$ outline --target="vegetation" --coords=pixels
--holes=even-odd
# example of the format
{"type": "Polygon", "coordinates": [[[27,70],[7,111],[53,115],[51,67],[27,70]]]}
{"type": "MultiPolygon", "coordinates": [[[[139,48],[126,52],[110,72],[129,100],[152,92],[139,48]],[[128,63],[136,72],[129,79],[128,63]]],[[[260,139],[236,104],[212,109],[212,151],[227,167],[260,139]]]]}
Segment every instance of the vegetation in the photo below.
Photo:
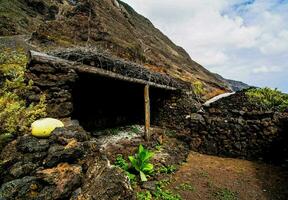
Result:
{"type": "Polygon", "coordinates": [[[177,187],[175,188],[178,190],[186,191],[190,191],[194,192],[195,191],[195,187],[192,185],[187,183],[183,183],[181,184],[177,187]]]}
{"type": "Polygon", "coordinates": [[[177,168],[173,165],[169,165],[167,166],[163,166],[158,169],[158,172],[161,173],[170,174],[176,171],[177,168]]]}
{"type": "Polygon", "coordinates": [[[138,127],[140,126],[134,125],[131,126],[131,131],[136,134],[140,134],[141,132],[140,128],[138,127]]]}
{"type": "Polygon", "coordinates": [[[267,88],[257,88],[246,91],[246,95],[248,96],[250,102],[259,105],[264,109],[274,110],[279,111],[283,111],[288,108],[288,94],[281,93],[281,92],[276,89],[272,89],[265,87],[267,88]]]}
{"type": "Polygon", "coordinates": [[[221,189],[215,193],[215,198],[218,200],[236,200],[238,199],[237,195],[233,192],[226,188],[222,189],[221,189]]]}
{"type": "Polygon", "coordinates": [[[23,50],[19,50],[15,51],[7,49],[0,52],[0,99],[0,142],[3,145],[7,139],[16,135],[19,134],[27,133],[32,122],[39,118],[44,117],[46,113],[45,95],[41,95],[40,100],[38,104],[28,104],[26,101],[26,96],[33,85],[32,81],[26,82],[25,79],[25,73],[27,61],[27,57],[23,50]]]}
{"type": "Polygon", "coordinates": [[[135,175],[130,173],[129,170],[129,165],[123,157],[122,155],[118,155],[115,162],[115,165],[119,167],[125,171],[130,181],[130,182],[134,182],[136,177],[135,175]]]}
{"type": "Polygon", "coordinates": [[[157,183],[156,190],[157,191],[153,192],[153,196],[155,200],[181,200],[181,199],[180,195],[172,193],[171,191],[162,189],[164,188],[164,187],[167,183],[167,181],[161,181],[157,183]]]}
{"type": "Polygon", "coordinates": [[[147,179],[146,175],[150,175],[153,171],[154,166],[152,165],[154,164],[149,163],[149,160],[153,157],[154,153],[146,149],[141,145],[139,145],[138,153],[134,156],[130,156],[128,157],[130,161],[130,166],[127,162],[123,157],[122,155],[118,155],[115,161],[115,165],[119,167],[125,171],[130,180],[130,181],[134,181],[135,179],[136,178],[134,172],[139,173],[141,181],[147,181],[147,179]]]}
{"type": "Polygon", "coordinates": [[[153,200],[151,199],[158,200],[181,200],[181,198],[178,194],[174,194],[170,191],[168,190],[164,190],[163,188],[167,182],[168,181],[159,181],[156,186],[156,190],[152,192],[148,191],[140,192],[137,193],[137,199],[140,200],[153,200]]]}
{"type": "Polygon", "coordinates": [[[141,145],[139,145],[138,153],[133,156],[129,156],[129,159],[133,168],[137,171],[138,171],[140,175],[141,181],[147,181],[147,179],[146,175],[151,174],[153,171],[153,164],[149,163],[149,160],[153,157],[154,153],[146,149],[141,145]]]}
{"type": "Polygon", "coordinates": [[[204,86],[202,82],[200,81],[197,81],[193,82],[193,87],[194,93],[198,96],[200,96],[204,94],[205,93],[204,88],[204,86]]]}
{"type": "Polygon", "coordinates": [[[137,195],[137,200],[152,200],[152,196],[150,192],[151,191],[147,191],[143,192],[138,192],[137,195]]]}

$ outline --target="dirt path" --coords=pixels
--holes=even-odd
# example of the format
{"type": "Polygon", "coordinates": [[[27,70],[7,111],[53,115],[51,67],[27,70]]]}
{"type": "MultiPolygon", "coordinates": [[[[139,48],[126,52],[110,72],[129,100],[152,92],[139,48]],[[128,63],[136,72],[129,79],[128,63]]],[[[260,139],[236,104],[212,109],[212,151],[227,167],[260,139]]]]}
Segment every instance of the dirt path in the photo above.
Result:
{"type": "Polygon", "coordinates": [[[246,200],[284,200],[288,199],[288,173],[279,168],[274,166],[236,159],[222,158],[204,155],[192,152],[188,157],[187,162],[183,164],[172,178],[171,183],[166,187],[176,193],[180,194],[183,199],[188,200],[204,200],[208,199],[231,200],[237,199],[246,200]]]}

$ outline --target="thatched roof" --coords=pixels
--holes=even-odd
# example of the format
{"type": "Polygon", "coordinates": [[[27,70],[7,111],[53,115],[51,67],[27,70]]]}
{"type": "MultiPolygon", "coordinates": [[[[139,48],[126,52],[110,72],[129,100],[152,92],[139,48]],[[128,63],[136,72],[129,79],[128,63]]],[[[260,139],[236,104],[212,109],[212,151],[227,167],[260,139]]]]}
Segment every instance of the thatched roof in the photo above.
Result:
{"type": "Polygon", "coordinates": [[[64,52],[54,53],[54,56],[49,55],[33,51],[30,51],[30,59],[31,61],[51,63],[61,65],[75,69],[75,71],[85,73],[90,73],[117,79],[125,81],[133,82],[141,84],[147,84],[154,87],[171,90],[181,89],[181,88],[185,87],[185,84],[169,76],[155,72],[150,71],[142,66],[138,64],[130,62],[125,61],[122,59],[117,58],[99,53],[86,52],[82,51],[68,51],[64,52]]]}

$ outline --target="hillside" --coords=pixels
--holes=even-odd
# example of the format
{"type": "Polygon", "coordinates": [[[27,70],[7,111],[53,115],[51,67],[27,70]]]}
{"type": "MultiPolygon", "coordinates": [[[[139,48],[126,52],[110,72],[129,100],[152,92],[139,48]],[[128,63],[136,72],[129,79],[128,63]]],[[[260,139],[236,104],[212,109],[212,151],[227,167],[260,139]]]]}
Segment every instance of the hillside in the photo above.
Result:
{"type": "Polygon", "coordinates": [[[205,88],[206,98],[222,93],[229,89],[226,81],[219,78],[191,59],[184,49],[176,45],[152,24],[149,20],[135,12],[130,6],[120,1],[104,0],[80,0],[78,1],[66,0],[3,0],[0,3],[0,35],[4,36],[27,35],[29,43],[33,45],[36,49],[44,51],[52,51],[67,48],[76,48],[83,47],[91,49],[98,52],[103,52],[117,56],[143,65],[150,70],[166,74],[192,84],[200,80],[205,88]]]}

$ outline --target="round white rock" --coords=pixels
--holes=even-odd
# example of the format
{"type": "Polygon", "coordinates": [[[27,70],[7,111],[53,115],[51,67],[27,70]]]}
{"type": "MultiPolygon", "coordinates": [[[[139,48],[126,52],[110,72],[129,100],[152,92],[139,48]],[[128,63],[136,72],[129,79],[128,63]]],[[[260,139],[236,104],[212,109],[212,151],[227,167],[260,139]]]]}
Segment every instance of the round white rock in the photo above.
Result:
{"type": "Polygon", "coordinates": [[[31,132],[33,136],[40,137],[49,137],[54,129],[58,127],[64,127],[64,124],[59,120],[52,118],[45,118],[37,120],[31,124],[31,126],[32,132],[31,132]]]}

